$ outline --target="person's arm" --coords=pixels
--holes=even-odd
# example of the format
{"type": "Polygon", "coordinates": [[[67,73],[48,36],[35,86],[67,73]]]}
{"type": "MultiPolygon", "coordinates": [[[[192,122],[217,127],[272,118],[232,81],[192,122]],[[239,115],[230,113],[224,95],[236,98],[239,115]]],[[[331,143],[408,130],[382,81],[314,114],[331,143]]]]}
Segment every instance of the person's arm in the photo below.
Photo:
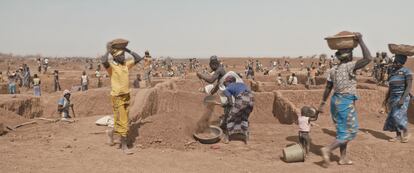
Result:
{"type": "Polygon", "coordinates": [[[225,88],[227,89],[223,91],[223,94],[226,96],[227,100],[227,104],[225,105],[233,106],[234,102],[233,104],[233,99],[232,95],[230,91],[231,87],[229,88],[225,88]]]}
{"type": "Polygon", "coordinates": [[[363,68],[371,62],[372,58],[372,57],[369,50],[365,44],[360,33],[355,33],[355,36],[357,40],[358,41],[362,51],[363,57],[363,58],[357,61],[355,65],[354,71],[358,70],[359,69],[363,68]]]}
{"type": "Polygon", "coordinates": [[[219,73],[217,71],[212,74],[214,75],[202,74],[199,72],[197,72],[197,76],[201,79],[207,82],[207,83],[211,83],[210,84],[216,81],[217,79],[218,81],[219,73]]]}
{"type": "Polygon", "coordinates": [[[63,111],[63,105],[60,105],[59,103],[58,107],[58,111],[61,112],[63,111]]]}
{"type": "Polygon", "coordinates": [[[140,62],[143,58],[139,55],[136,53],[132,51],[127,48],[125,48],[125,51],[131,55],[133,56],[134,60],[134,64],[136,64],[140,62]]]}
{"type": "Polygon", "coordinates": [[[101,58],[101,62],[105,69],[109,69],[110,66],[109,61],[109,52],[106,52],[101,58]]]}
{"type": "Polygon", "coordinates": [[[406,85],[405,90],[402,97],[400,99],[398,103],[398,107],[400,107],[404,104],[404,100],[409,94],[411,90],[412,86],[412,80],[413,82],[412,75],[410,74],[406,76],[405,85],[405,87],[406,85]]]}
{"type": "Polygon", "coordinates": [[[327,82],[323,95],[322,100],[318,109],[318,113],[319,112],[323,113],[323,109],[330,94],[333,88],[333,82],[331,81],[327,81],[327,82]]]}

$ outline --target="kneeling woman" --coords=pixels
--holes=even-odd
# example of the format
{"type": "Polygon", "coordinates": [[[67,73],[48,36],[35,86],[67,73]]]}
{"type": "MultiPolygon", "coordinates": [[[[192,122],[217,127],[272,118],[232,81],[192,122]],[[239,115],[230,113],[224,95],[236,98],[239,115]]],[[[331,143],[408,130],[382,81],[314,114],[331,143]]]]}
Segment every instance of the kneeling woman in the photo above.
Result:
{"type": "Polygon", "coordinates": [[[223,93],[227,98],[229,106],[231,106],[229,113],[225,120],[226,122],[226,126],[224,142],[226,143],[234,137],[241,136],[245,143],[247,143],[248,135],[249,135],[248,131],[248,127],[249,123],[248,120],[249,116],[253,109],[254,102],[253,95],[246,85],[244,83],[240,83],[236,82],[236,78],[232,76],[229,76],[225,78],[224,84],[226,88],[223,93]]]}
{"type": "Polygon", "coordinates": [[[393,66],[389,73],[389,89],[386,98],[385,102],[388,112],[388,116],[385,123],[384,127],[384,131],[396,132],[396,137],[390,140],[390,142],[400,141],[404,143],[408,142],[408,137],[407,124],[408,120],[407,116],[407,112],[410,100],[409,92],[411,91],[412,84],[412,80],[413,80],[411,71],[407,68],[403,66],[407,60],[407,56],[397,54],[394,61],[393,66]]]}

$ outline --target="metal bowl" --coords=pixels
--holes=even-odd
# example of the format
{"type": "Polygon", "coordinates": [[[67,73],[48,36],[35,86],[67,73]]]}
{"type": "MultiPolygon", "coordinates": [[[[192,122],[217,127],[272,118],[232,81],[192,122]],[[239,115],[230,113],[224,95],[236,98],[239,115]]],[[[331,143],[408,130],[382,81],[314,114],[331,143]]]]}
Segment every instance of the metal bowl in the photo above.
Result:
{"type": "Polygon", "coordinates": [[[205,137],[198,133],[194,133],[193,136],[196,140],[203,144],[213,144],[219,142],[223,133],[222,129],[219,127],[218,126],[210,125],[208,130],[210,130],[211,135],[212,133],[211,137],[205,137]]]}

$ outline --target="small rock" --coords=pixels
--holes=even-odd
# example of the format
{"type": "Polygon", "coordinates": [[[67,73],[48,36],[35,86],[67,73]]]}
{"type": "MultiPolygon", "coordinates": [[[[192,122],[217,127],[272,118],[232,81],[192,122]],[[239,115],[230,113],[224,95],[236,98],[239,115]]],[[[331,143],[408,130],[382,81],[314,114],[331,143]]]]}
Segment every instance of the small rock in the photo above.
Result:
{"type": "Polygon", "coordinates": [[[72,148],[71,145],[67,145],[63,148],[72,148]]]}
{"type": "Polygon", "coordinates": [[[74,138],[73,141],[77,141],[77,138],[74,138]]]}
{"type": "Polygon", "coordinates": [[[220,146],[218,145],[211,145],[210,148],[213,149],[220,149],[220,146]]]}

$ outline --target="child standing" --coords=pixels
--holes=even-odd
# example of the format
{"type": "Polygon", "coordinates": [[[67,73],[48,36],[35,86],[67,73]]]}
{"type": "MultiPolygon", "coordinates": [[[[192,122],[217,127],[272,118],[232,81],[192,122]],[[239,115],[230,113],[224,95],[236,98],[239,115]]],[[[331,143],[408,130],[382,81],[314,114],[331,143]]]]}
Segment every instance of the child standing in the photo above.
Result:
{"type": "Polygon", "coordinates": [[[309,122],[314,121],[318,120],[316,119],[318,118],[316,109],[312,107],[307,106],[303,106],[301,109],[301,114],[298,118],[299,132],[299,140],[300,144],[305,151],[305,157],[307,157],[309,153],[311,139],[309,133],[310,133],[311,123],[309,122]]]}

